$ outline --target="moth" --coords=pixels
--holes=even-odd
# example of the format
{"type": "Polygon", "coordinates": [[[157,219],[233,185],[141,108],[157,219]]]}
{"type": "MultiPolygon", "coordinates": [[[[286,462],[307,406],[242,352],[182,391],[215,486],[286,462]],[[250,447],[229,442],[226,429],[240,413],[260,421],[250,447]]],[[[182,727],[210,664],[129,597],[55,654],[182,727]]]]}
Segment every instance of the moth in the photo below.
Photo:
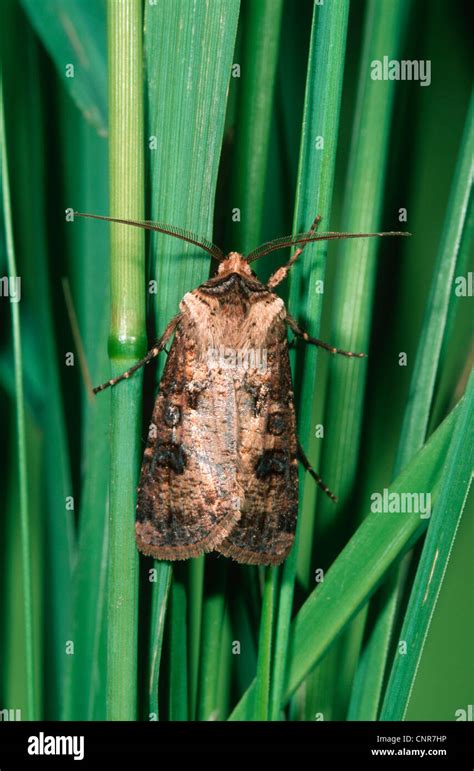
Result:
{"type": "Polygon", "coordinates": [[[157,223],[128,220],[75,212],[76,215],[136,226],[168,234],[202,248],[219,263],[216,275],[182,297],[178,312],[168,324],[162,336],[144,358],[127,371],[95,388],[95,393],[120,383],[157,356],[172,341],[153,410],[137,493],[136,540],[139,551],[160,560],[184,560],[213,550],[244,564],[277,565],[286,559],[294,540],[298,507],[298,462],[302,463],[315,482],[333,501],[337,500],[310,464],[298,440],[288,348],[288,329],[304,342],[353,359],[366,355],[339,349],[303,331],[274,290],[282,282],[308,242],[323,240],[408,235],[400,232],[364,233],[316,233],[321,218],[317,216],[308,232],[267,242],[246,256],[233,251],[226,255],[214,244],[183,229],[157,223]],[[288,263],[279,268],[264,285],[251,268],[251,263],[276,250],[293,246],[297,248],[288,263]]]}

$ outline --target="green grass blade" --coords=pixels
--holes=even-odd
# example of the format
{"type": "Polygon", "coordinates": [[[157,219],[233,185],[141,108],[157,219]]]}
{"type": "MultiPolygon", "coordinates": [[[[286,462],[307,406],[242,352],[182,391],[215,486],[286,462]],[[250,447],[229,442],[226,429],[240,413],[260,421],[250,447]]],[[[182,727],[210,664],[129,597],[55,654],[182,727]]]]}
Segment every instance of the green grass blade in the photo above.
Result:
{"type": "Polygon", "coordinates": [[[399,565],[394,572],[389,575],[385,584],[371,601],[367,622],[371,624],[371,617],[370,612],[374,612],[374,618],[366,640],[360,654],[354,679],[347,719],[352,720],[376,720],[380,701],[390,638],[390,634],[393,627],[398,598],[398,581],[399,565]]]}
{"type": "Polygon", "coordinates": [[[211,720],[222,719],[222,715],[217,714],[218,687],[219,669],[218,663],[222,649],[222,632],[223,628],[228,566],[224,561],[209,561],[207,565],[203,606],[202,609],[201,654],[197,708],[196,712],[198,720],[211,720]]]}
{"type": "MultiPolygon", "coordinates": [[[[463,307],[466,297],[456,295],[450,300],[442,345],[439,358],[443,363],[442,371],[438,374],[439,382],[435,390],[435,398],[431,412],[428,433],[440,422],[446,411],[446,404],[451,405],[457,398],[456,392],[460,375],[465,364],[465,350],[464,341],[465,331],[469,329],[470,319],[470,308],[463,307]],[[461,345],[456,344],[456,332],[461,327],[462,340],[461,345]],[[464,316],[466,320],[462,323],[464,316]]],[[[456,266],[455,285],[460,277],[466,278],[472,261],[472,245],[474,241],[474,196],[471,195],[456,266]]]]}
{"type": "Polygon", "coordinates": [[[434,389],[440,361],[440,355],[449,308],[453,301],[453,283],[458,255],[466,222],[473,184],[472,155],[474,144],[474,97],[468,111],[464,136],[461,143],[458,164],[447,209],[445,222],[421,334],[402,431],[394,473],[397,474],[424,442],[428,424],[434,389]]]}
{"type": "MultiPolygon", "coordinates": [[[[148,119],[151,202],[151,219],[187,228],[212,240],[213,208],[224,126],[226,103],[240,3],[236,0],[216,0],[211,4],[196,4],[191,15],[186,0],[175,0],[171,3],[146,4],[145,23],[145,45],[148,86],[148,119]]],[[[172,315],[176,313],[184,293],[200,284],[209,275],[209,259],[200,249],[168,237],[153,233],[150,242],[152,265],[151,276],[157,280],[156,329],[161,334],[172,315]]]]}
{"type": "MultiPolygon", "coordinates": [[[[423,443],[426,434],[436,379],[440,369],[442,344],[450,311],[457,299],[453,291],[453,283],[460,247],[468,220],[469,204],[472,192],[472,148],[474,144],[474,131],[473,108],[471,103],[468,113],[456,171],[448,204],[444,228],[434,272],[417,352],[394,471],[395,477],[423,443]]],[[[403,574],[396,570],[388,579],[376,601],[381,613],[370,635],[362,658],[361,667],[356,675],[349,713],[350,720],[376,719],[390,641],[396,616],[396,611],[403,586],[403,574]]]]}
{"type": "Polygon", "coordinates": [[[474,412],[474,372],[472,372],[456,425],[441,479],[440,490],[424,546],[399,639],[406,642],[407,649],[404,655],[397,651],[387,687],[380,717],[381,720],[404,720],[418,668],[448,563],[471,483],[474,464],[474,434],[472,420],[474,412]]]}
{"type": "MultiPolygon", "coordinates": [[[[376,82],[370,78],[371,61],[383,58],[388,49],[395,58],[400,50],[409,4],[388,0],[381,14],[379,3],[372,1],[367,4],[356,100],[356,111],[352,134],[342,215],[341,229],[354,232],[398,229],[398,222],[380,223],[386,182],[386,172],[390,149],[390,134],[396,84],[392,81],[376,82]]],[[[368,360],[346,360],[342,356],[333,358],[328,367],[327,400],[324,416],[325,435],[320,474],[340,500],[336,508],[325,496],[319,495],[316,543],[326,537],[325,547],[331,556],[341,547],[338,535],[343,529],[342,522],[350,513],[350,508],[345,510],[353,492],[357,474],[368,360]]],[[[331,318],[331,342],[346,350],[369,351],[377,269],[377,253],[381,245],[375,238],[342,242],[338,252],[331,318]]],[[[333,702],[333,715],[340,719],[345,711],[353,672],[364,626],[360,619],[348,633],[349,639],[340,641],[340,658],[336,683],[328,688],[337,695],[333,702]]],[[[310,707],[311,713],[320,708],[315,705],[310,707]]]]}
{"type": "MultiPolygon", "coordinates": [[[[19,710],[20,714],[17,719],[24,719],[29,713],[28,705],[31,688],[29,680],[29,668],[25,667],[28,629],[25,625],[25,597],[23,589],[24,574],[22,533],[19,521],[20,501],[17,465],[18,445],[16,433],[16,413],[13,400],[7,399],[4,404],[10,412],[9,431],[10,437],[8,449],[11,471],[8,487],[5,492],[2,522],[4,526],[2,534],[2,550],[4,554],[2,561],[2,623],[0,627],[2,656],[0,677],[2,706],[19,710]]],[[[43,698],[45,691],[43,684],[43,643],[42,626],[44,622],[44,595],[42,591],[44,575],[42,546],[43,526],[39,502],[34,494],[35,486],[41,478],[42,464],[42,454],[41,435],[35,423],[35,414],[25,409],[25,419],[28,430],[26,435],[28,466],[28,500],[31,553],[30,571],[32,579],[32,600],[31,607],[35,682],[33,688],[35,700],[35,713],[40,720],[44,715],[43,698]]]]}
{"type": "MultiPolygon", "coordinates": [[[[85,463],[81,497],[78,538],[78,553],[73,575],[73,589],[74,605],[72,638],[75,645],[75,653],[72,659],[71,687],[64,719],[86,720],[105,719],[105,696],[107,664],[107,657],[104,645],[107,604],[108,544],[108,498],[110,457],[109,438],[110,416],[110,399],[106,396],[83,408],[86,418],[84,428],[84,447],[87,459],[85,463]],[[92,584],[95,591],[89,591],[92,584]]],[[[91,376],[94,383],[98,383],[106,370],[107,328],[103,322],[96,337],[96,358],[91,354],[90,361],[94,363],[91,369],[91,376]]],[[[92,253],[97,254],[98,247],[97,240],[92,253]]],[[[102,253],[105,259],[107,252],[105,247],[102,253]]],[[[90,211],[98,210],[89,206],[90,211]]],[[[106,321],[104,313],[102,322],[106,321]]]]}
{"type": "MultiPolygon", "coordinates": [[[[237,693],[240,694],[244,692],[255,675],[257,663],[257,636],[258,628],[254,619],[257,614],[253,614],[249,606],[247,589],[244,585],[243,592],[233,594],[229,593],[229,600],[232,630],[238,630],[238,634],[234,631],[234,641],[237,637],[241,650],[246,652],[244,656],[238,654],[233,657],[235,661],[234,675],[237,693]]],[[[248,719],[252,718],[253,710],[249,710],[248,719]]]]}
{"type": "Polygon", "coordinates": [[[172,576],[171,567],[170,563],[164,562],[155,562],[154,568],[157,570],[156,581],[156,589],[152,595],[152,614],[150,648],[149,696],[149,716],[153,715],[157,720],[159,716],[158,689],[161,658],[166,612],[172,576]]]}
{"type": "Polygon", "coordinates": [[[102,137],[107,135],[107,78],[106,45],[106,3],[102,0],[70,0],[66,3],[61,0],[21,0],[23,7],[36,31],[53,60],[60,76],[85,119],[91,123],[102,137]],[[66,69],[71,65],[75,67],[73,71],[66,69]]]}
{"type": "MultiPolygon", "coordinates": [[[[471,671],[472,651],[474,647],[474,629],[472,607],[472,593],[462,589],[474,585],[474,563],[472,559],[472,545],[474,541],[474,505],[473,490],[471,486],[453,546],[449,561],[416,674],[404,720],[450,721],[469,719],[469,707],[473,686],[471,671]]],[[[386,727],[386,722],[379,727],[386,727]]]]}
{"type": "Polygon", "coordinates": [[[180,563],[174,570],[171,604],[170,621],[170,668],[169,721],[188,721],[189,714],[187,632],[187,617],[188,613],[185,575],[186,567],[180,563]]]}
{"type": "Polygon", "coordinates": [[[270,714],[269,710],[270,704],[270,682],[275,609],[279,572],[278,568],[268,568],[265,572],[265,579],[263,596],[258,649],[257,669],[255,683],[254,713],[253,720],[268,720],[270,714]]]}
{"type": "MultiPolygon", "coordinates": [[[[9,300],[12,317],[12,338],[14,355],[16,412],[17,452],[21,541],[22,579],[22,589],[26,679],[27,692],[26,714],[22,719],[33,720],[38,719],[38,706],[37,702],[33,632],[32,574],[31,570],[32,562],[30,532],[30,517],[27,472],[25,413],[23,381],[22,348],[19,308],[18,301],[9,300]]],[[[5,127],[2,73],[0,69],[0,135],[2,192],[8,273],[10,282],[17,282],[17,270],[12,221],[7,147],[5,127]]]]}
{"type": "MultiPolygon", "coordinates": [[[[96,475],[90,472],[84,490],[84,506],[81,510],[82,518],[78,547],[78,558],[73,578],[74,613],[72,638],[75,648],[72,664],[70,691],[67,696],[64,720],[82,720],[105,719],[105,698],[102,698],[105,690],[106,658],[101,644],[106,620],[108,551],[108,527],[104,495],[103,464],[108,471],[108,448],[97,457],[102,443],[89,430],[88,443],[91,458],[96,460],[96,475]],[[85,506],[88,502],[91,511],[97,515],[95,520],[85,514],[85,506]],[[89,591],[93,580],[94,592],[89,591]]],[[[108,414],[108,402],[95,413],[97,420],[94,424],[95,429],[102,419],[101,410],[108,414]]]]}
{"type": "MultiPolygon", "coordinates": [[[[6,506],[0,527],[0,703],[46,719],[219,720],[225,718],[255,720],[377,719],[381,717],[453,719],[469,704],[469,601],[458,588],[470,573],[471,518],[463,511],[469,444],[466,398],[472,358],[468,337],[472,329],[470,289],[474,202],[467,173],[470,137],[463,133],[471,90],[468,32],[460,11],[448,23],[440,2],[426,15],[423,0],[351,3],[339,0],[109,0],[110,18],[132,7],[138,20],[130,37],[117,33],[120,51],[107,81],[107,0],[3,0],[0,50],[15,267],[22,280],[20,327],[23,389],[31,603],[22,602],[25,577],[24,476],[18,474],[16,407],[17,346],[10,345],[8,298],[1,307],[6,327],[0,346],[0,417],[7,432],[0,472],[6,506]],[[142,371],[135,378],[88,401],[81,378],[77,342],[80,338],[94,385],[131,365],[163,330],[185,293],[209,277],[209,258],[198,249],[166,237],[77,219],[72,227],[62,219],[65,207],[105,214],[139,215],[187,227],[226,248],[243,248],[308,225],[319,211],[325,229],[397,228],[403,211],[414,237],[337,245],[310,245],[277,291],[302,326],[324,340],[368,350],[369,360],[352,362],[298,343],[290,350],[300,440],[313,465],[343,499],[338,509],[327,501],[302,468],[296,545],[280,569],[255,568],[213,554],[175,565],[138,555],[134,543],[135,491],[146,423],[166,354],[142,371]],[[406,514],[371,514],[358,530],[373,492],[389,486],[426,487],[437,501],[432,519],[410,523],[406,514]],[[411,82],[371,81],[372,57],[411,61],[421,28],[432,69],[430,85],[413,66],[411,82]],[[108,85],[110,97],[128,97],[111,117],[112,200],[109,204],[108,85]],[[61,281],[68,279],[78,322],[72,336],[61,281]],[[396,648],[401,631],[413,646],[402,660],[396,648]],[[455,293],[460,275],[468,283],[463,295],[455,293]],[[128,43],[142,38],[145,56],[128,43]],[[134,107],[141,85],[146,102],[134,107]],[[444,655],[456,642],[456,657],[444,655]],[[410,548],[427,524],[415,550],[410,548]]],[[[256,264],[263,280],[290,256],[279,252],[256,264]]],[[[0,276],[9,272],[4,238],[0,276]]]]}
{"type": "MultiPolygon", "coordinates": [[[[22,330],[25,352],[24,367],[30,369],[27,355],[33,346],[37,352],[31,361],[39,370],[38,392],[32,408],[39,424],[42,449],[39,459],[41,470],[37,487],[32,491],[31,500],[41,520],[40,527],[44,537],[42,541],[47,568],[44,572],[44,589],[48,610],[48,622],[44,629],[44,653],[43,682],[49,685],[43,689],[43,715],[48,719],[60,717],[66,688],[66,669],[65,640],[70,639],[71,599],[71,573],[75,550],[73,513],[66,509],[66,497],[73,495],[63,393],[59,373],[61,367],[53,307],[55,270],[48,238],[48,201],[45,196],[45,181],[48,177],[44,150],[45,136],[44,84],[41,76],[43,61],[36,41],[18,3],[8,2],[3,6],[2,47],[6,131],[9,138],[9,163],[12,173],[10,186],[17,258],[22,278],[22,296],[27,296],[22,315],[29,318],[22,330]],[[19,94],[16,79],[28,82],[30,86],[19,94]],[[25,336],[28,330],[33,333],[33,340],[27,343],[25,336]],[[18,57],[18,40],[22,40],[22,56],[18,57]]],[[[56,228],[58,215],[55,209],[54,222],[56,228]]]]}
{"type": "MultiPolygon", "coordinates": [[[[325,229],[331,228],[330,214],[334,179],[334,175],[346,39],[348,11],[348,4],[341,1],[328,6],[315,4],[314,11],[311,47],[309,57],[295,209],[293,232],[302,232],[309,228],[316,214],[322,215],[325,229]],[[315,140],[322,137],[325,143],[323,150],[315,149],[315,140]]],[[[295,315],[309,334],[317,336],[322,310],[321,294],[318,290],[319,282],[324,280],[327,242],[306,245],[304,253],[291,273],[288,307],[291,314],[295,315]]],[[[317,349],[309,345],[295,363],[304,362],[304,377],[301,384],[300,403],[305,406],[313,403],[317,349]]],[[[310,431],[309,421],[300,427],[300,437],[304,447],[310,431]]],[[[298,372],[294,378],[298,386],[298,372]]]]}
{"type": "MultiPolygon", "coordinates": [[[[330,213],[336,155],[336,143],[331,141],[324,151],[314,151],[315,136],[337,137],[345,54],[348,13],[348,3],[336,2],[329,6],[314,6],[301,144],[295,220],[295,229],[308,227],[317,211],[327,219],[330,213]]],[[[283,692],[287,650],[293,599],[296,564],[299,548],[304,549],[308,564],[313,530],[313,512],[300,507],[298,530],[295,545],[283,568],[278,609],[271,697],[271,720],[279,719],[283,692]],[[305,513],[312,515],[304,518],[305,513]]],[[[301,307],[300,293],[304,292],[307,318],[314,319],[310,327],[314,334],[318,334],[321,308],[318,294],[311,290],[313,260],[319,278],[324,275],[325,247],[308,247],[309,256],[305,254],[305,263],[296,267],[291,279],[290,306],[301,307]]],[[[304,404],[313,401],[316,351],[305,350],[305,372],[300,403],[304,404]]],[[[300,430],[300,438],[304,447],[308,441],[310,425],[306,422],[300,430]]],[[[301,471],[300,496],[303,501],[305,484],[315,484],[301,471]]]]}
{"type": "MultiPolygon", "coordinates": [[[[213,213],[219,161],[223,135],[228,89],[240,4],[237,0],[195,4],[190,15],[188,2],[177,0],[171,3],[145,4],[145,44],[148,85],[148,111],[149,165],[151,196],[150,210],[152,219],[181,226],[212,239],[213,213]]],[[[209,276],[209,260],[202,251],[182,242],[153,234],[150,240],[151,254],[151,277],[157,281],[158,291],[155,312],[157,334],[161,334],[169,320],[177,311],[182,296],[209,276]]],[[[206,600],[199,599],[202,576],[196,581],[197,562],[193,561],[186,586],[192,585],[192,607],[188,606],[188,618],[181,618],[181,628],[189,629],[189,709],[194,710],[197,683],[206,704],[210,704],[216,689],[207,676],[197,675],[197,663],[216,680],[218,673],[213,659],[208,667],[205,660],[208,652],[201,644],[201,637],[209,634],[200,620],[201,611],[207,619],[206,600]],[[199,680],[209,685],[209,697],[204,697],[199,680]]],[[[182,697],[181,686],[175,694],[172,679],[170,701],[173,714],[179,713],[179,702],[182,697]]],[[[179,604],[171,621],[179,627],[178,613],[185,610],[184,603],[179,604]]]]}
{"type": "MultiPolygon", "coordinates": [[[[342,218],[342,230],[372,232],[380,230],[386,168],[390,147],[390,130],[395,88],[394,81],[377,82],[370,79],[370,62],[381,59],[388,49],[394,57],[400,47],[408,6],[395,0],[386,0],[383,15],[378,4],[372,0],[368,5],[362,56],[360,65],[357,102],[342,218]]],[[[350,495],[356,474],[366,375],[366,362],[362,360],[347,361],[342,357],[335,357],[330,364],[325,424],[328,430],[325,440],[321,475],[337,494],[342,508],[350,495]]],[[[369,346],[375,278],[377,265],[376,255],[381,242],[376,239],[359,239],[342,243],[339,251],[333,303],[331,342],[345,350],[367,351],[369,346]]],[[[321,495],[320,510],[321,528],[334,519],[334,506],[321,495]]],[[[383,230],[397,229],[392,222],[383,223],[383,230]]]]}
{"type": "Polygon", "coordinates": [[[228,229],[228,248],[245,254],[260,244],[263,211],[266,192],[265,187],[277,61],[283,2],[279,0],[248,0],[243,6],[241,73],[236,114],[236,139],[232,157],[232,173],[231,200],[232,208],[240,208],[240,221],[230,221],[228,229]]]}
{"type": "MultiPolygon", "coordinates": [[[[374,83],[368,75],[371,61],[382,56],[385,50],[396,52],[400,45],[407,7],[392,2],[386,4],[383,16],[375,2],[368,5],[365,26],[365,36],[359,71],[359,81],[341,229],[351,231],[372,231],[378,229],[383,199],[395,83],[374,83]]],[[[300,571],[308,574],[309,558],[316,543],[327,561],[341,548],[337,535],[343,531],[341,519],[356,476],[365,386],[366,362],[336,357],[328,363],[327,400],[324,416],[325,438],[320,472],[324,480],[338,495],[340,502],[337,508],[323,495],[318,495],[318,514],[316,522],[316,536],[306,525],[303,542],[307,544],[305,564],[300,559],[300,571]]],[[[342,244],[336,268],[336,278],[332,301],[332,321],[331,342],[348,350],[362,351],[368,350],[376,269],[377,242],[362,239],[342,244]]],[[[347,684],[351,678],[349,663],[344,657],[345,640],[340,642],[342,661],[338,666],[337,683],[331,685],[328,678],[323,676],[336,710],[343,711],[347,684]],[[343,681],[341,670],[349,672],[343,681]],[[338,690],[336,701],[331,696],[338,690]]],[[[302,395],[302,404],[310,403],[315,390],[312,383],[302,395]]],[[[305,378],[307,365],[316,354],[305,350],[305,378]]],[[[321,710],[320,705],[312,704],[307,707],[310,714],[321,710]]],[[[353,633],[358,635],[362,627],[359,623],[353,633]]],[[[347,645],[347,651],[355,650],[353,642],[347,645]]],[[[307,497],[307,485],[313,481],[308,479],[303,494],[307,497]]],[[[326,666],[333,667],[329,660],[326,666]]]]}
{"type": "MultiPolygon", "coordinates": [[[[287,692],[288,697],[307,672],[337,635],[336,626],[340,631],[350,618],[356,613],[374,590],[388,568],[423,532],[427,523],[416,514],[405,516],[401,523],[396,518],[387,520],[385,515],[370,513],[334,563],[325,579],[318,589],[314,590],[297,616],[292,629],[292,654],[290,659],[287,692]],[[343,609],[336,603],[332,603],[332,609],[328,608],[328,598],[333,597],[337,586],[339,595],[344,594],[343,609]],[[345,578],[349,568],[352,576],[364,577],[355,585],[347,586],[345,578]],[[315,634],[319,638],[314,646],[315,634]]],[[[431,492],[434,500],[437,485],[457,416],[458,406],[448,417],[426,445],[388,489],[400,493],[416,490],[431,492]]]]}
{"type": "Polygon", "coordinates": [[[219,668],[218,691],[216,700],[217,706],[216,714],[222,719],[226,718],[230,711],[230,702],[232,683],[232,670],[235,658],[235,655],[229,655],[229,651],[233,648],[233,643],[231,621],[229,611],[229,603],[226,601],[221,637],[221,649],[218,664],[219,668]]]}
{"type": "MultiPolygon", "coordinates": [[[[77,398],[82,407],[81,413],[69,415],[70,419],[80,418],[83,451],[78,529],[78,547],[73,576],[73,605],[71,638],[75,646],[74,655],[67,657],[71,664],[71,682],[66,694],[65,719],[105,719],[106,660],[107,656],[105,641],[108,535],[108,518],[110,395],[92,400],[83,385],[81,375],[77,371],[76,382],[80,380],[80,393],[77,398]]],[[[95,221],[84,220],[67,229],[67,239],[64,247],[68,262],[68,273],[79,330],[92,383],[100,383],[108,369],[107,344],[110,306],[108,253],[109,249],[108,227],[98,227],[95,221]]],[[[108,144],[82,116],[66,91],[61,88],[59,94],[59,129],[63,138],[61,165],[62,199],[79,211],[94,212],[108,212],[108,144]],[[82,161],[78,169],[77,158],[82,161]]],[[[67,376],[74,377],[71,371],[79,367],[67,369],[67,376]]],[[[71,350],[76,350],[71,336],[71,350]]]]}
{"type": "MultiPolygon", "coordinates": [[[[242,41],[239,59],[241,78],[237,81],[239,87],[235,120],[235,144],[232,151],[232,164],[230,194],[231,209],[240,209],[240,221],[228,220],[227,235],[227,248],[245,253],[260,243],[266,196],[267,167],[274,102],[274,89],[278,58],[278,46],[281,24],[282,2],[250,0],[243,4],[241,29],[242,41]]],[[[270,595],[266,593],[260,621],[260,639],[266,643],[259,648],[257,667],[257,680],[262,686],[255,704],[258,714],[267,716],[269,691],[271,644],[273,633],[273,613],[268,604],[273,608],[274,598],[270,590],[270,595]]],[[[207,683],[215,700],[219,690],[215,681],[219,674],[214,661],[209,661],[207,683]]],[[[223,622],[214,621],[214,628],[219,630],[219,637],[211,648],[220,645],[220,630],[223,622]]],[[[273,575],[274,571],[268,571],[267,581],[273,575]]],[[[277,580],[275,575],[271,580],[271,586],[277,580]]],[[[224,602],[219,607],[224,613],[224,602]]],[[[206,714],[210,714],[210,703],[206,714]]]]}
{"type": "Polygon", "coordinates": [[[201,650],[201,628],[205,562],[205,558],[203,557],[191,560],[189,571],[189,623],[190,645],[189,665],[190,703],[190,715],[194,718],[196,714],[199,679],[199,671],[201,660],[200,654],[201,650]]]}
{"type": "MultiPolygon", "coordinates": [[[[139,373],[112,390],[112,411],[110,493],[110,527],[108,605],[108,663],[107,716],[109,720],[132,720],[136,718],[137,679],[138,557],[134,537],[137,465],[141,447],[141,377],[139,373]]],[[[109,28],[110,200],[111,216],[126,216],[132,219],[144,219],[142,52],[142,13],[140,0],[109,0],[109,28]]],[[[140,358],[145,348],[144,257],[144,235],[142,230],[121,225],[111,225],[111,319],[109,350],[113,375],[119,374],[140,358]]]]}
{"type": "MultiPolygon", "coordinates": [[[[323,582],[311,593],[292,623],[288,675],[283,703],[289,698],[305,677],[313,668],[374,591],[388,569],[415,541],[425,530],[427,522],[415,514],[407,514],[400,517],[371,512],[364,521],[339,555],[327,573],[323,582]]],[[[404,493],[415,490],[431,492],[433,501],[439,488],[438,483],[461,405],[457,405],[426,444],[389,488],[390,492],[404,493]]],[[[245,719],[249,703],[253,698],[255,691],[255,680],[231,714],[230,719],[237,720],[245,719]]]]}

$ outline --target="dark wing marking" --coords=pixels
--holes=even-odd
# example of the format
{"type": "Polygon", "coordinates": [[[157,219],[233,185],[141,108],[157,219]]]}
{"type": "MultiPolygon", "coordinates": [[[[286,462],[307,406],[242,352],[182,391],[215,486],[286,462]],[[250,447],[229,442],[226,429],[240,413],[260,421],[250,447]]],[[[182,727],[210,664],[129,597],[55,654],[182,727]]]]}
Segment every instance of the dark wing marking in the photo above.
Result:
{"type": "Polygon", "coordinates": [[[217,378],[216,370],[209,368],[206,358],[198,357],[193,321],[185,317],[177,331],[168,356],[155,405],[142,467],[137,502],[136,540],[140,551],[161,560],[179,560],[197,556],[216,548],[240,518],[240,500],[236,492],[236,468],[235,393],[232,379],[217,378]]]}
{"type": "Polygon", "coordinates": [[[266,371],[248,370],[237,393],[239,435],[238,444],[238,481],[245,492],[240,519],[229,533],[215,549],[241,563],[279,565],[287,556],[293,544],[298,507],[298,488],[297,445],[292,386],[285,323],[277,317],[269,331],[266,347],[266,371]]]}

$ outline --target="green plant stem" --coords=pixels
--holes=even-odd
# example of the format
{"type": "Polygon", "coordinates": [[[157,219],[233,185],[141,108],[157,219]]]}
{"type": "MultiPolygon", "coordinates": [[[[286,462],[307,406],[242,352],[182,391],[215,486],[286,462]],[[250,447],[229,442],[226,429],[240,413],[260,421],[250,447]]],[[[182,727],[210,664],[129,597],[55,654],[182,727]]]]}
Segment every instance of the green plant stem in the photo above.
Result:
{"type": "MultiPolygon", "coordinates": [[[[36,681],[33,636],[33,593],[32,589],[30,523],[27,477],[27,467],[22,352],[19,307],[19,302],[10,300],[12,319],[12,331],[14,358],[16,413],[17,450],[20,517],[22,572],[23,584],[22,588],[27,699],[26,712],[22,719],[33,720],[38,719],[36,692],[36,681]]],[[[5,126],[2,74],[0,70],[0,132],[2,191],[8,272],[10,282],[17,282],[17,272],[12,220],[5,126]]]]}
{"type": "MultiPolygon", "coordinates": [[[[136,718],[137,680],[137,599],[138,555],[134,541],[135,496],[138,457],[141,449],[141,377],[139,373],[113,390],[111,412],[110,540],[109,553],[107,719],[112,720],[132,720],[136,718]]],[[[109,63],[109,128],[110,132],[109,169],[111,216],[144,219],[142,60],[142,20],[140,0],[108,0],[109,63]]],[[[121,225],[111,225],[111,321],[109,341],[109,352],[113,375],[119,374],[141,357],[145,348],[144,263],[144,231],[121,225]]]]}

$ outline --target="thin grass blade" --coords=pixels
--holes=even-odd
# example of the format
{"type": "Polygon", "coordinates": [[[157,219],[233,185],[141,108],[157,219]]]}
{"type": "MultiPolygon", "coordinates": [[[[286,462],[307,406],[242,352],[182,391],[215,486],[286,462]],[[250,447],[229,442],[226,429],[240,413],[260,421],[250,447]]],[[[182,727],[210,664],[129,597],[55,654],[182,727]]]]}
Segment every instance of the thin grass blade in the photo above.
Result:
{"type": "Polygon", "coordinates": [[[380,716],[380,720],[404,720],[423,650],[435,609],[456,535],[470,488],[474,465],[474,431],[472,418],[474,413],[474,372],[472,372],[458,417],[441,478],[440,489],[427,535],[400,635],[400,640],[406,642],[406,653],[396,652],[380,716]]]}
{"type": "MultiPolygon", "coordinates": [[[[38,719],[38,709],[35,671],[37,664],[34,652],[33,625],[33,589],[31,568],[32,564],[30,516],[27,475],[26,436],[22,355],[22,346],[19,309],[18,301],[10,301],[12,324],[12,340],[14,355],[16,415],[17,466],[19,494],[19,514],[21,536],[22,594],[26,677],[27,695],[26,714],[23,719],[33,720],[38,719]]],[[[0,137],[2,204],[5,232],[8,274],[11,285],[18,285],[18,279],[12,221],[7,147],[5,127],[2,72],[0,68],[0,137]]]]}
{"type": "Polygon", "coordinates": [[[276,73],[283,0],[246,0],[243,6],[241,31],[242,37],[239,88],[236,112],[236,137],[232,155],[232,178],[230,199],[233,208],[240,209],[240,220],[230,220],[227,230],[228,249],[247,254],[260,244],[262,221],[266,192],[265,188],[276,73]]]}

